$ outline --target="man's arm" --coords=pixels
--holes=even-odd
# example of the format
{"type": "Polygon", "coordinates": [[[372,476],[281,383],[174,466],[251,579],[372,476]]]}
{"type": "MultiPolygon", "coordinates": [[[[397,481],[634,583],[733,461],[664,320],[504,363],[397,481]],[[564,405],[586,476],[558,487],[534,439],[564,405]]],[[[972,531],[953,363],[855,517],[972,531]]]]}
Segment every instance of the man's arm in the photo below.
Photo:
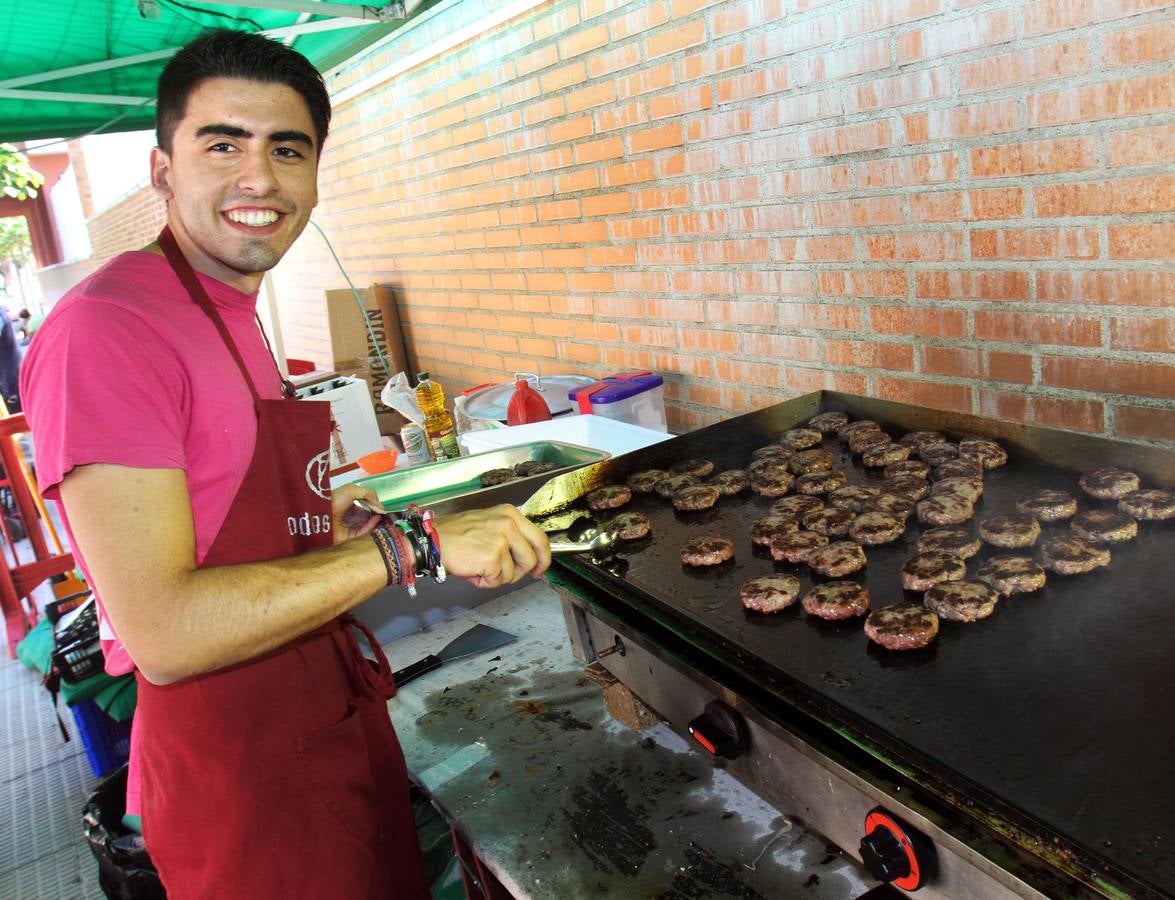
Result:
{"type": "MultiPolygon", "coordinates": [[[[385,585],[386,574],[380,553],[371,539],[352,540],[283,560],[197,569],[193,519],[184,471],[177,469],[143,469],[95,463],[73,469],[63,480],[59,490],[73,532],[111,620],[132,659],[150,682],[164,684],[251,659],[281,646],[359,604],[385,585]]],[[[486,587],[515,582],[528,572],[538,577],[551,562],[546,537],[512,507],[504,506],[446,517],[436,522],[446,568],[454,575],[486,587]]]]}

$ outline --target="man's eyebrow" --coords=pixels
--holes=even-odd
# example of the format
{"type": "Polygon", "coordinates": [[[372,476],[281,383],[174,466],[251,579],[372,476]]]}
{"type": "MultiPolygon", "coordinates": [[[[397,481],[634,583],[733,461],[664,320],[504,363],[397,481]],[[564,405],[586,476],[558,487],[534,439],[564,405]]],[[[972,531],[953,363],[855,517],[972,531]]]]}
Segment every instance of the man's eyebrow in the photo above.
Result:
{"type": "Polygon", "coordinates": [[[304,144],[310,147],[314,147],[314,141],[304,132],[297,130],[287,130],[271,133],[268,140],[273,143],[287,143],[291,142],[304,144]]]}
{"type": "MultiPolygon", "coordinates": [[[[202,126],[196,131],[196,137],[213,136],[223,136],[244,139],[250,139],[255,136],[253,132],[241,127],[222,123],[216,123],[202,126]]],[[[314,148],[314,141],[303,131],[293,129],[274,132],[267,137],[270,143],[299,143],[314,148]]]]}

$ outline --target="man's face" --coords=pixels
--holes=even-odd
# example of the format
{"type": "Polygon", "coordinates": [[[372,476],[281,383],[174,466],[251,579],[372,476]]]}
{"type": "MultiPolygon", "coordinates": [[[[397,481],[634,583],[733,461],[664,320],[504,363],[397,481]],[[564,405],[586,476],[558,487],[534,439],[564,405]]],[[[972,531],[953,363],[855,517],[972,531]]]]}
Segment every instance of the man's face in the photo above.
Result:
{"type": "Polygon", "coordinates": [[[317,136],[305,100],[287,85],[218,77],[202,82],[189,94],[185,114],[175,129],[170,155],[156,147],[152,153],[152,181],[158,194],[169,201],[168,223],[188,260],[196,270],[250,293],[258,288],[263,272],[275,266],[305,227],[317,199],[317,136]]]}

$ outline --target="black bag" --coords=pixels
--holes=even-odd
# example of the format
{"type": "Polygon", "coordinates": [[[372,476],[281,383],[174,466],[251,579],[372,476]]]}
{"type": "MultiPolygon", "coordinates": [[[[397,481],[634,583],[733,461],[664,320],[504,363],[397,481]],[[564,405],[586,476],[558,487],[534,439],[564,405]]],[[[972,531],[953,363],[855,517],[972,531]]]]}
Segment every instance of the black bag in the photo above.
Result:
{"type": "Polygon", "coordinates": [[[106,897],[112,900],[166,900],[166,893],[144,845],[142,836],[125,828],[121,822],[125,809],[128,768],[125,764],[101,783],[89,797],[83,809],[83,829],[87,842],[99,865],[99,884],[106,897]]]}

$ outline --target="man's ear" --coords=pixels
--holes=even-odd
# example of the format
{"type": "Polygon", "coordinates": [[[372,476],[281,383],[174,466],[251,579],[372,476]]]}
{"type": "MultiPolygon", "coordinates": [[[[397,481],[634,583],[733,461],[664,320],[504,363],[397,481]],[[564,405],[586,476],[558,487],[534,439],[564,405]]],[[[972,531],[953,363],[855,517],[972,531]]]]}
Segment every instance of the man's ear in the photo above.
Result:
{"type": "Polygon", "coordinates": [[[174,196],[170,184],[171,170],[170,159],[167,153],[158,147],[154,147],[151,152],[150,162],[151,168],[151,183],[156,194],[163,200],[170,200],[174,196]]]}

